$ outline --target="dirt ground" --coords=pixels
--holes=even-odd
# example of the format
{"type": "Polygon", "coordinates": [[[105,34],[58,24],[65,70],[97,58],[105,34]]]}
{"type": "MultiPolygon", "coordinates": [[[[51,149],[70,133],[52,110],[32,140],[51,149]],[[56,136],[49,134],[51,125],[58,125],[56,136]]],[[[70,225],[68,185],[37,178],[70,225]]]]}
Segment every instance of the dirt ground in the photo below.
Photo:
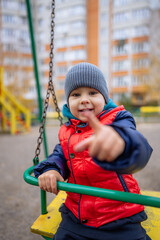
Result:
{"type": "MultiPolygon", "coordinates": [[[[34,221],[40,214],[40,192],[38,187],[32,186],[24,182],[23,177],[23,172],[32,165],[32,160],[34,156],[36,141],[38,134],[38,128],[34,127],[30,133],[13,136],[0,134],[0,240],[37,240],[43,238],[38,235],[30,233],[30,227],[34,221]]],[[[140,132],[147,138],[154,150],[149,163],[141,172],[135,174],[135,176],[138,181],[141,189],[160,191],[160,149],[159,145],[160,141],[160,123],[151,124],[147,123],[148,124],[138,124],[137,127],[140,132]]],[[[49,153],[51,153],[53,148],[57,141],[58,128],[56,123],[47,127],[47,136],[49,148],[49,153]]],[[[52,194],[48,194],[49,203],[54,196],[52,194]]],[[[42,146],[41,160],[44,159],[43,148],[42,146]]]]}

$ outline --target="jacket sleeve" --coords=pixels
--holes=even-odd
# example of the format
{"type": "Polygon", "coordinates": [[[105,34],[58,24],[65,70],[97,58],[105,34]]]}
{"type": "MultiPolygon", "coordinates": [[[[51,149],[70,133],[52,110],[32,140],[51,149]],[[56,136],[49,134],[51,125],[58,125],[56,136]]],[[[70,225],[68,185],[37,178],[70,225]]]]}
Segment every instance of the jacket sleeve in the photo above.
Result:
{"type": "Polygon", "coordinates": [[[43,173],[49,170],[55,170],[59,172],[65,180],[66,179],[67,179],[69,175],[69,169],[67,165],[67,162],[64,155],[62,148],[60,144],[57,144],[55,148],[54,149],[53,153],[45,160],[41,162],[37,165],[35,166],[34,170],[34,174],[37,179],[42,173],[43,173]]]}
{"type": "Polygon", "coordinates": [[[147,141],[143,136],[141,133],[136,130],[136,125],[134,119],[130,113],[126,111],[122,111],[117,114],[117,115],[115,119],[111,125],[110,126],[114,128],[115,131],[122,137],[125,142],[125,149],[123,153],[114,161],[109,163],[110,162],[101,162],[97,160],[99,159],[93,158],[93,159],[98,165],[107,170],[114,171],[118,173],[125,174],[129,174],[134,173],[140,170],[145,167],[148,162],[152,152],[152,148],[151,147],[147,141]]]}

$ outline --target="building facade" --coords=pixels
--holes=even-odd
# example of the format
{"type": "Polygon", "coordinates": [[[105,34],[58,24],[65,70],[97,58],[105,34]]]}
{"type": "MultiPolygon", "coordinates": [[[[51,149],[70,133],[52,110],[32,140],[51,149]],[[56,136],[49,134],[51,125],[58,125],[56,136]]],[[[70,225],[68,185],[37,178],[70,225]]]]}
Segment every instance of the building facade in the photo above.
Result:
{"type": "MultiPolygon", "coordinates": [[[[148,0],[142,0],[138,1],[134,0],[118,0],[110,1],[100,0],[100,22],[99,62],[100,67],[105,72],[109,87],[111,95],[114,101],[118,103],[122,101],[124,97],[130,101],[132,105],[139,106],[157,102],[158,100],[157,95],[159,94],[150,90],[155,86],[151,62],[151,55],[155,56],[155,52],[151,46],[154,46],[154,49],[158,49],[159,41],[154,39],[157,34],[159,37],[159,30],[158,26],[160,22],[160,2],[157,0],[152,1],[148,0]],[[108,24],[107,29],[105,28],[106,24],[104,24],[105,20],[108,24]],[[153,29],[157,31],[153,33],[153,29]],[[154,21],[152,20],[154,15],[154,21]],[[105,37],[102,37],[104,33],[105,37]]],[[[156,85],[160,84],[160,80],[158,78],[156,85]]]]}
{"type": "MultiPolygon", "coordinates": [[[[0,64],[4,69],[4,83],[11,92],[18,98],[23,101],[24,97],[28,101],[31,93],[35,94],[32,57],[30,45],[30,40],[28,28],[28,23],[26,15],[26,10],[25,1],[21,0],[0,0],[0,64]]],[[[28,102],[29,107],[33,107],[28,102]]]]}
{"type": "MultiPolygon", "coordinates": [[[[66,71],[73,65],[78,62],[85,61],[98,65],[103,72],[109,87],[110,95],[116,103],[120,103],[124,98],[134,106],[139,106],[158,103],[158,86],[160,85],[159,70],[155,67],[151,63],[155,57],[159,44],[159,38],[155,36],[154,30],[159,37],[159,31],[158,26],[160,22],[160,0],[113,0],[77,0],[75,1],[64,0],[56,2],[55,54],[55,79],[59,101],[64,104],[64,80],[66,71]],[[154,69],[156,68],[156,75],[154,69]]],[[[159,59],[157,55],[156,60],[159,59]]]]}
{"type": "MultiPolygon", "coordinates": [[[[53,78],[57,96],[61,108],[65,101],[64,92],[64,85],[65,75],[68,69],[72,66],[79,62],[88,61],[94,64],[98,65],[98,0],[75,0],[77,1],[69,0],[56,0],[55,29],[54,42],[55,44],[54,48],[55,52],[54,57],[54,76],[53,78]]],[[[43,73],[41,75],[46,83],[48,80],[49,47],[49,38],[50,34],[49,29],[47,32],[47,38],[45,37],[46,33],[42,32],[45,34],[44,39],[45,43],[42,48],[43,55],[47,54],[45,57],[43,67],[40,69],[43,69],[43,73]],[[43,47],[45,48],[46,52],[43,51],[43,47]]],[[[46,21],[45,15],[40,17],[44,19],[41,21],[46,21]]],[[[50,28],[48,23],[48,29],[50,28]]],[[[49,3],[51,1],[46,1],[49,3]]],[[[40,49],[41,47],[37,48],[40,49]]]]}
{"type": "MultiPolygon", "coordinates": [[[[65,101],[64,94],[64,81],[67,70],[76,63],[87,61],[92,63],[100,67],[104,74],[110,91],[110,95],[116,103],[120,103],[123,98],[130,99],[132,105],[139,106],[158,101],[158,94],[160,82],[159,77],[159,42],[160,36],[159,32],[160,12],[160,0],[63,0],[56,0],[54,47],[54,73],[53,79],[56,90],[57,97],[61,108],[65,101]]],[[[0,43],[0,50],[1,54],[0,65],[4,66],[5,71],[5,84],[18,94],[24,99],[33,103],[37,97],[33,69],[33,65],[28,27],[28,23],[25,0],[0,0],[0,10],[1,14],[0,23],[1,34],[0,43]]],[[[50,30],[51,14],[51,0],[31,0],[32,8],[32,14],[36,46],[40,80],[42,88],[42,96],[45,97],[49,73],[50,30]]]]}

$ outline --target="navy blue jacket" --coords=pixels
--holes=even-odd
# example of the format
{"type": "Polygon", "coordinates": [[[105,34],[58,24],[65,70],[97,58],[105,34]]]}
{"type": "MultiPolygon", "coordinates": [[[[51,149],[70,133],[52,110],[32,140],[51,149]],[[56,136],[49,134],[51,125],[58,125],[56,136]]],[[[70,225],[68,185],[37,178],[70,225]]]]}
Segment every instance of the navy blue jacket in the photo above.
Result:
{"type": "MultiPolygon", "coordinates": [[[[111,162],[101,162],[97,160],[99,159],[93,158],[93,159],[98,165],[107,170],[114,171],[121,174],[129,174],[134,173],[140,170],[145,167],[151,155],[152,151],[151,147],[147,141],[140,132],[136,130],[136,125],[133,116],[127,111],[120,111],[113,122],[110,126],[114,128],[119,134],[125,142],[125,150],[115,161],[111,162]]],[[[38,176],[47,171],[53,169],[57,170],[63,177],[64,179],[68,179],[69,171],[67,164],[61,145],[57,144],[54,149],[53,153],[46,159],[48,160],[43,161],[36,166],[34,170],[34,174],[38,179],[38,176]]],[[[105,113],[111,110],[110,108],[106,110],[105,109],[105,113]]],[[[71,124],[70,121],[65,124],[67,125],[71,124]]]]}

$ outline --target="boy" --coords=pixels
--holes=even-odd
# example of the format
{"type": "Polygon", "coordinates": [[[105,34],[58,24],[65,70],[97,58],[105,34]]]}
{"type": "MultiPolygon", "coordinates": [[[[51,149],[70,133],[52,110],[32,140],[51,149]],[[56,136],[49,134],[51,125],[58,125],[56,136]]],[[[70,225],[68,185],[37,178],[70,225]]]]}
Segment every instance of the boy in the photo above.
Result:
{"type": "MultiPolygon", "coordinates": [[[[123,106],[116,106],[109,97],[107,85],[102,72],[94,65],[84,62],[74,66],[68,71],[65,81],[65,92],[67,103],[63,108],[63,115],[70,120],[60,128],[59,134],[60,144],[57,144],[53,153],[49,156],[47,160],[37,165],[34,170],[35,175],[38,179],[40,188],[49,192],[58,194],[56,182],[68,179],[68,182],[78,184],[135,193],[139,194],[140,190],[136,181],[131,174],[143,168],[147,163],[150,157],[152,150],[145,138],[136,130],[135,122],[131,114],[125,110],[123,106]]],[[[149,237],[141,226],[141,222],[147,219],[143,205],[140,205],[73,193],[67,193],[67,199],[60,209],[62,217],[62,221],[53,239],[60,240],[87,240],[149,240],[149,237]]]]}

